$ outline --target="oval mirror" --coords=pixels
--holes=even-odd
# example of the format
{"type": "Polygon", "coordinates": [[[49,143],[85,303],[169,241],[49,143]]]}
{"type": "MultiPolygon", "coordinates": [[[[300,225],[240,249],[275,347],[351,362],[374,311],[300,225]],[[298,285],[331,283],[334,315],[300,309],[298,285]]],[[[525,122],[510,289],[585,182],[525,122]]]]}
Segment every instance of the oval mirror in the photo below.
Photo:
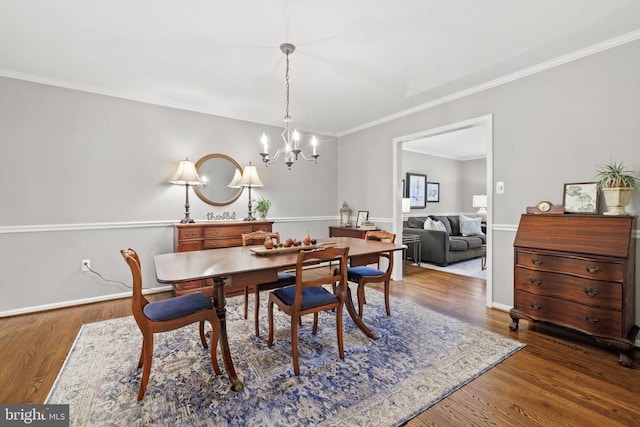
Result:
{"type": "Polygon", "coordinates": [[[239,198],[242,192],[243,188],[231,188],[227,186],[232,180],[237,169],[242,174],[242,168],[235,160],[228,156],[223,154],[211,154],[201,158],[194,164],[200,178],[207,184],[200,186],[194,186],[194,191],[199,198],[206,203],[216,206],[224,206],[232,203],[239,198]]]}

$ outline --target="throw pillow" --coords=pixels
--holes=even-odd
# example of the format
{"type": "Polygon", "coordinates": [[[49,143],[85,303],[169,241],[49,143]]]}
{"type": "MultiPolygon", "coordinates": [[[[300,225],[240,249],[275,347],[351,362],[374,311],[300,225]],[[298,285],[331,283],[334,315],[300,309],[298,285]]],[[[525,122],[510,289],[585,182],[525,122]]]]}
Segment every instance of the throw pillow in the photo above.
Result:
{"type": "Polygon", "coordinates": [[[483,235],[481,227],[481,218],[471,218],[463,216],[460,216],[460,230],[462,236],[468,236],[483,235]]]}
{"type": "Polygon", "coordinates": [[[427,218],[424,223],[424,224],[423,228],[426,230],[432,230],[433,228],[433,226],[431,218],[427,218]]]}
{"type": "Polygon", "coordinates": [[[432,220],[431,225],[432,223],[433,230],[437,230],[447,232],[447,230],[445,226],[442,222],[434,220],[432,220]]]}
{"type": "Polygon", "coordinates": [[[444,226],[446,231],[451,237],[452,233],[452,229],[449,220],[447,216],[438,216],[432,215],[434,216],[430,216],[433,220],[441,222],[444,226]]]}
{"type": "Polygon", "coordinates": [[[416,217],[409,217],[407,220],[407,226],[410,228],[423,228],[424,218],[416,217]]]}

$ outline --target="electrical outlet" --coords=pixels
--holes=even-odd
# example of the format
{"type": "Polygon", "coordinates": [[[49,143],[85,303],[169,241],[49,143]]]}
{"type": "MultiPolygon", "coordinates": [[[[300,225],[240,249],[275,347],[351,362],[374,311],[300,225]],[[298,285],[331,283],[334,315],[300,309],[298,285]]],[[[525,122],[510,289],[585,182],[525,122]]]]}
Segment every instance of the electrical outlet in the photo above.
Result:
{"type": "Polygon", "coordinates": [[[86,272],[90,271],[91,265],[91,260],[89,259],[83,259],[81,262],[81,270],[82,272],[86,272]]]}

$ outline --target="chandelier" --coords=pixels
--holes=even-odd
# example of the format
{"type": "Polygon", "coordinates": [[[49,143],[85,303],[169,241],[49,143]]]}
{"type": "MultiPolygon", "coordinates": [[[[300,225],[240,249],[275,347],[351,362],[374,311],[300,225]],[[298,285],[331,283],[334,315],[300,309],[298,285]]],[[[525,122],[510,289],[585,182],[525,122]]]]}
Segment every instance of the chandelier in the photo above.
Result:
{"type": "Polygon", "coordinates": [[[277,150],[273,157],[270,156],[268,149],[268,140],[264,132],[261,138],[261,142],[263,146],[263,150],[260,154],[266,166],[277,162],[282,154],[289,171],[294,163],[301,155],[302,159],[316,163],[319,156],[317,153],[317,140],[314,135],[311,140],[312,150],[312,154],[308,158],[299,147],[300,134],[294,129],[291,126],[293,120],[289,114],[289,103],[290,99],[289,92],[289,55],[295,51],[295,45],[288,43],[280,44],[280,49],[286,56],[286,107],[284,119],[285,128],[281,135],[284,142],[284,147],[277,150]]]}

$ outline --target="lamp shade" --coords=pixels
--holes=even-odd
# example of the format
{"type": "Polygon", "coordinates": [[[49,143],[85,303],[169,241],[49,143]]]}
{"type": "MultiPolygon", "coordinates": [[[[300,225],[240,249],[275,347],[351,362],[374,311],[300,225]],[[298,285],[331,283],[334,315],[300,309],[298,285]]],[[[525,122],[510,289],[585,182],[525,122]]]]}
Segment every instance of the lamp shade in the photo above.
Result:
{"type": "Polygon", "coordinates": [[[410,198],[403,198],[402,201],[402,212],[404,213],[408,213],[411,211],[410,206],[410,198]]]}
{"type": "Polygon", "coordinates": [[[487,206],[487,195],[473,195],[472,207],[476,208],[486,208],[487,206]]]}
{"type": "Polygon", "coordinates": [[[237,169],[236,169],[232,180],[231,181],[227,186],[227,187],[234,188],[239,188],[241,187],[240,182],[242,176],[239,170],[237,169]]]}
{"type": "Polygon", "coordinates": [[[245,166],[238,186],[245,187],[262,187],[263,184],[258,175],[256,167],[250,164],[245,166]]]}
{"type": "Polygon", "coordinates": [[[174,175],[169,181],[174,184],[187,185],[195,185],[199,186],[204,184],[203,183],[196,170],[193,162],[188,160],[180,161],[177,172],[174,175]]]}

